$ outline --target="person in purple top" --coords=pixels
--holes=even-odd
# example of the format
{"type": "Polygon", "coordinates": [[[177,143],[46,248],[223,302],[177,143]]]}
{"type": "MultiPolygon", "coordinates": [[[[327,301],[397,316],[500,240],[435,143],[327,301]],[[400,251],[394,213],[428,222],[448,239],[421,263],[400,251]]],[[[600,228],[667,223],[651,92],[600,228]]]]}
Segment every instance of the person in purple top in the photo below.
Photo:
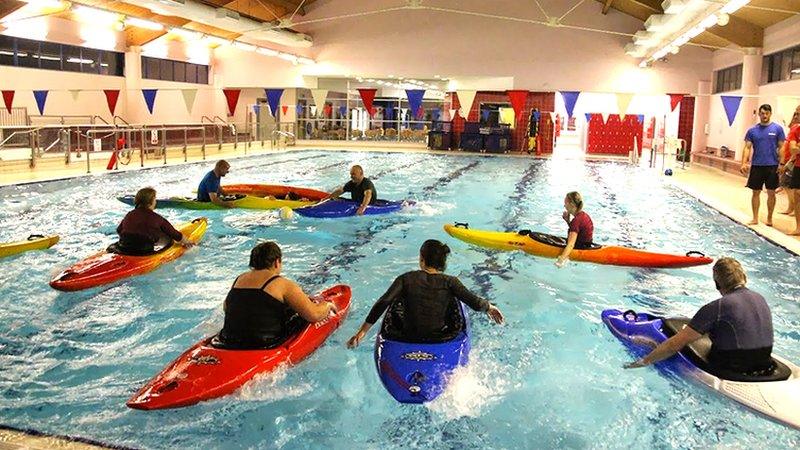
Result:
{"type": "Polygon", "coordinates": [[[573,249],[584,249],[591,248],[593,243],[593,223],[591,218],[583,209],[583,200],[580,193],[574,191],[568,193],[565,197],[564,202],[565,210],[562,215],[563,218],[569,227],[568,232],[567,242],[565,247],[555,263],[558,268],[562,267],[568,262],[570,254],[573,249]]]}
{"type": "Polygon", "coordinates": [[[752,190],[751,204],[753,217],[749,225],[755,225],[759,223],[760,196],[762,188],[766,187],[768,196],[767,205],[768,209],[766,225],[772,226],[772,219],[776,201],[775,191],[779,185],[779,156],[778,152],[785,140],[785,135],[783,129],[780,125],[771,122],[772,107],[768,104],[762,104],[758,110],[760,122],[748,130],[745,137],[745,144],[740,171],[743,175],[749,171],[749,175],[746,186],[752,190]]]}

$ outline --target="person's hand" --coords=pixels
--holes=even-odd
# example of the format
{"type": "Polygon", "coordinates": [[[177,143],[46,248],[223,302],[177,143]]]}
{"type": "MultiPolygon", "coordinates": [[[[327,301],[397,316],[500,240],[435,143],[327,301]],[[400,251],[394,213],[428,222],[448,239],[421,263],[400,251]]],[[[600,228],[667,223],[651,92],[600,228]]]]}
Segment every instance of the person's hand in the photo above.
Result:
{"type": "Polygon", "coordinates": [[[569,222],[570,213],[568,211],[564,211],[562,214],[562,218],[566,221],[569,222]]]}
{"type": "Polygon", "coordinates": [[[359,345],[359,344],[364,337],[366,333],[362,332],[363,331],[358,331],[357,333],[348,340],[347,345],[348,348],[352,349],[359,345]]]}
{"type": "Polygon", "coordinates": [[[328,302],[329,310],[329,315],[335,315],[339,312],[338,311],[336,304],[331,301],[326,301],[328,302]]]}
{"type": "Polygon", "coordinates": [[[746,174],[749,170],[749,164],[745,163],[743,163],[740,168],[740,173],[742,174],[746,174]]]}
{"type": "Polygon", "coordinates": [[[500,310],[495,306],[494,305],[490,305],[489,309],[487,311],[487,315],[497,324],[503,324],[504,322],[504,317],[500,310]]]}
{"type": "Polygon", "coordinates": [[[195,246],[198,244],[185,238],[180,241],[180,245],[181,245],[186,248],[190,248],[195,246]]]}
{"type": "Polygon", "coordinates": [[[358,216],[364,215],[366,208],[366,206],[361,205],[356,211],[356,215],[360,215],[358,216]]]}
{"type": "Polygon", "coordinates": [[[562,268],[563,267],[569,262],[569,258],[566,256],[560,255],[557,259],[555,263],[555,264],[558,268],[562,268]]]}
{"type": "Polygon", "coordinates": [[[624,365],[623,368],[626,369],[631,369],[644,367],[649,365],[645,363],[643,359],[639,359],[639,360],[624,365]]]}

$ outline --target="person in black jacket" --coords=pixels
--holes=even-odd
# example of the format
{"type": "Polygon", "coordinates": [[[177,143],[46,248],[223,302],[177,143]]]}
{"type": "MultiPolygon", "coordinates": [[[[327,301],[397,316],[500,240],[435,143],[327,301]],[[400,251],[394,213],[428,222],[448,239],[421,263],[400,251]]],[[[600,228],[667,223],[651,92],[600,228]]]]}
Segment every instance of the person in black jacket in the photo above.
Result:
{"type": "Polygon", "coordinates": [[[393,339],[410,342],[442,342],[450,339],[461,330],[453,330],[453,314],[460,315],[458,301],[463,302],[474,310],[486,312],[495,323],[501,324],[505,321],[499,309],[484,299],[470,292],[456,277],[444,274],[447,256],[451,251],[446,245],[436,240],[426,240],[420,248],[419,270],[408,272],[396,278],[387,292],[375,303],[362,326],[355,335],[348,340],[347,346],[352,349],[359,344],[370,328],[383,314],[389,308],[402,310],[402,319],[393,325],[396,336],[392,336],[393,339]]]}

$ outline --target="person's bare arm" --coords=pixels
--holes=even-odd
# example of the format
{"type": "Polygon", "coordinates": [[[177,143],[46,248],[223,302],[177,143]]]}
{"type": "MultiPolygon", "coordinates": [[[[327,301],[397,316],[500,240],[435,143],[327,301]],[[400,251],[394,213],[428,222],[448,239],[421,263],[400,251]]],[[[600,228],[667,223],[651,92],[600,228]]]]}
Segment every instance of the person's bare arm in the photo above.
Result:
{"type": "Polygon", "coordinates": [[[632,363],[627,364],[623,367],[627,369],[643,367],[666,359],[672,356],[689,344],[702,337],[702,335],[687,325],[683,329],[673,336],[660,344],[646,356],[632,363]]]}
{"type": "Polygon", "coordinates": [[[235,206],[232,202],[223,200],[222,199],[217,193],[209,193],[209,197],[212,203],[219,206],[227,208],[231,208],[235,206]]]}
{"type": "Polygon", "coordinates": [[[344,189],[343,187],[339,187],[329,194],[325,199],[335,199],[342,195],[344,193],[344,189]]]}
{"type": "Polygon", "coordinates": [[[364,198],[356,213],[358,215],[363,215],[367,206],[368,206],[371,200],[372,196],[372,190],[368,190],[370,189],[364,191],[364,198]]]}
{"type": "Polygon", "coordinates": [[[283,298],[287,305],[300,315],[304,319],[309,322],[317,322],[326,319],[330,312],[335,310],[335,306],[330,302],[322,302],[316,303],[311,300],[295,282],[283,279],[282,282],[286,284],[283,298]]]}
{"type": "Polygon", "coordinates": [[[557,259],[556,264],[558,267],[562,267],[567,261],[577,241],[578,233],[571,230],[568,234],[567,244],[557,259]]]}
{"type": "Polygon", "coordinates": [[[742,159],[742,163],[740,169],[740,173],[745,174],[748,170],[750,166],[752,149],[752,143],[748,141],[745,141],[745,145],[743,150],[742,159]]]}

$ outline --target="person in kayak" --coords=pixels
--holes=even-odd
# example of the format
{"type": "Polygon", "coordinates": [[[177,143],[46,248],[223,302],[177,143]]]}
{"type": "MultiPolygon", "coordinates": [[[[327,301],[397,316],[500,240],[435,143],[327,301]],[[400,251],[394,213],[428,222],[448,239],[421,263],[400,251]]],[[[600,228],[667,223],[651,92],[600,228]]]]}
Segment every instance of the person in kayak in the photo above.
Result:
{"type": "Polygon", "coordinates": [[[231,208],[235,205],[230,201],[223,200],[224,191],[221,185],[221,177],[223,177],[229,172],[230,164],[224,160],[220,160],[215,165],[214,169],[206,174],[199,184],[197,191],[197,201],[202,202],[210,202],[216,205],[227,208],[231,208]]]}
{"type": "Polygon", "coordinates": [[[591,218],[583,209],[583,201],[580,193],[574,191],[568,193],[565,197],[564,202],[565,210],[562,215],[563,218],[568,225],[568,232],[567,243],[562,252],[558,257],[555,263],[557,267],[562,267],[569,261],[569,257],[573,249],[582,249],[591,248],[593,237],[593,223],[591,218]]]}
{"type": "Polygon", "coordinates": [[[309,298],[296,283],[280,276],[282,265],[282,253],[280,247],[274,242],[264,242],[255,246],[250,252],[249,271],[239,275],[234,282],[224,302],[225,319],[223,328],[215,339],[214,345],[225,348],[248,349],[273,348],[281,344],[308,323],[321,321],[336,313],[336,306],[331,302],[316,302],[309,298]]]}
{"type": "Polygon", "coordinates": [[[348,340],[347,346],[352,349],[359,344],[371,327],[387,309],[402,308],[402,322],[395,325],[403,331],[397,331],[397,339],[412,342],[440,342],[450,339],[461,330],[452,328],[449,318],[456,314],[460,314],[457,302],[461,301],[474,310],[486,312],[495,323],[502,324],[505,320],[500,310],[486,300],[472,293],[455,277],[443,273],[446,267],[446,260],[450,250],[445,244],[436,240],[426,240],[420,248],[419,266],[421,270],[411,271],[397,277],[386,293],[375,303],[358,332],[348,340]]]}
{"type": "Polygon", "coordinates": [[[712,343],[707,359],[713,368],[745,373],[769,370],[772,366],[771,354],[773,343],[773,327],[770,309],[764,297],[746,287],[746,275],[740,263],[733,258],[727,257],[718,259],[713,268],[713,277],[717,289],[723,296],[703,306],[682,330],[659,345],[645,357],[624,366],[626,368],[638,368],[667,359],[707,333],[712,343]]]}
{"type": "Polygon", "coordinates": [[[156,205],[156,190],[148,186],[138,191],[134,199],[135,208],[126,215],[116,229],[119,236],[119,242],[116,247],[122,254],[135,255],[145,255],[154,253],[156,245],[160,243],[169,244],[175,241],[186,247],[194,246],[193,242],[189,241],[181,232],[176,230],[165,218],[154,212],[156,205]]]}
{"type": "Polygon", "coordinates": [[[360,165],[354,165],[350,171],[350,180],[343,186],[335,190],[326,197],[326,199],[336,199],[345,192],[351,192],[351,200],[360,204],[356,212],[357,215],[363,215],[368,205],[375,204],[377,197],[377,193],[374,185],[371,180],[365,177],[363,169],[360,165]]]}

